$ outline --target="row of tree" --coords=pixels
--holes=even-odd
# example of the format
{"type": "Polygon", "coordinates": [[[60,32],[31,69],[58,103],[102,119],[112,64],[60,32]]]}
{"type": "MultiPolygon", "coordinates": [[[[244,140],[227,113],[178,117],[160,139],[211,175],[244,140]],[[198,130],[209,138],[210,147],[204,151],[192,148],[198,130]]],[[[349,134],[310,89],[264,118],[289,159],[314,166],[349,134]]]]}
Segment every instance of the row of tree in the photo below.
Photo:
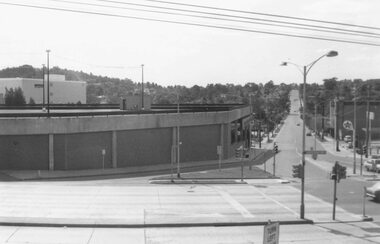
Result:
{"type": "MultiPolygon", "coordinates": [[[[204,87],[196,85],[189,88],[185,86],[170,86],[166,87],[150,82],[144,83],[144,93],[149,94],[152,98],[154,104],[176,104],[178,96],[180,103],[213,104],[251,104],[253,108],[253,112],[256,118],[271,127],[280,122],[289,110],[290,106],[289,97],[289,91],[297,86],[283,84],[275,85],[273,81],[269,81],[264,84],[260,83],[248,83],[244,85],[224,84],[209,84],[204,87]]],[[[122,98],[128,95],[141,95],[141,83],[136,83],[127,78],[124,79],[112,78],[104,76],[97,76],[92,74],[53,67],[49,73],[65,75],[67,80],[83,80],[87,82],[87,104],[94,104],[102,102],[114,104],[118,104],[122,98]]],[[[39,68],[35,68],[29,65],[17,67],[0,70],[0,77],[42,78],[43,71],[39,68]]],[[[9,89],[6,95],[6,104],[11,105],[25,105],[25,98],[23,98],[21,89],[9,89]]]]}
{"type": "MultiPolygon", "coordinates": [[[[366,81],[359,79],[350,80],[346,79],[342,80],[338,80],[337,78],[333,78],[329,79],[325,79],[323,85],[320,85],[315,83],[306,85],[306,101],[307,101],[306,105],[307,113],[314,113],[315,105],[317,108],[317,113],[322,115],[329,114],[329,108],[328,104],[330,101],[339,100],[351,101],[355,98],[357,101],[376,100],[380,100],[380,79],[371,79],[366,81]]],[[[302,98],[303,90],[303,85],[298,88],[302,98]]]]}

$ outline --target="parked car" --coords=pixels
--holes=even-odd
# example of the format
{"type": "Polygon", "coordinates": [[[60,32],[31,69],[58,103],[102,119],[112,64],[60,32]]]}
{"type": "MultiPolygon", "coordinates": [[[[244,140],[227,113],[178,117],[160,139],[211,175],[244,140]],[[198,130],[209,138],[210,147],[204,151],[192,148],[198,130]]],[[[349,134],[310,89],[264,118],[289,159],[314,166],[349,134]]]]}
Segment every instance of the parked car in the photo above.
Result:
{"type": "Polygon", "coordinates": [[[347,143],[352,141],[352,137],[350,135],[346,135],[344,138],[344,142],[348,142],[347,143]]]}
{"type": "Polygon", "coordinates": [[[306,136],[311,136],[312,135],[310,131],[306,133],[306,136]]]}
{"type": "Polygon", "coordinates": [[[380,202],[380,182],[375,183],[373,186],[369,187],[366,187],[365,192],[366,190],[366,196],[368,196],[374,198],[375,200],[380,202]]]}
{"type": "Polygon", "coordinates": [[[368,159],[370,160],[366,160],[363,165],[364,165],[365,169],[368,171],[374,171],[379,173],[380,171],[380,159],[368,159]]]}

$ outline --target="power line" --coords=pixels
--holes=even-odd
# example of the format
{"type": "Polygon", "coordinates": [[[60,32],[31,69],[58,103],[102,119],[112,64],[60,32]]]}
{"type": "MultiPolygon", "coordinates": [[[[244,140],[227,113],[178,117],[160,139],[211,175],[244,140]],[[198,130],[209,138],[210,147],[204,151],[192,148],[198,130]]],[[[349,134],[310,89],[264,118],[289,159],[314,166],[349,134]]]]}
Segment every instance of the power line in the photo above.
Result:
{"type": "Polygon", "coordinates": [[[169,4],[185,6],[191,7],[195,7],[209,9],[227,11],[234,12],[257,15],[274,17],[299,20],[321,23],[339,25],[352,27],[363,28],[369,29],[380,30],[380,27],[376,27],[363,25],[359,25],[351,24],[340,22],[328,21],[315,19],[305,18],[295,17],[282,15],[263,13],[250,11],[246,11],[233,9],[220,8],[201,5],[188,4],[182,3],[178,3],[166,1],[156,0],[144,0],[142,1],[155,2],[169,4]]]}
{"type": "Polygon", "coordinates": [[[291,37],[306,39],[310,39],[336,42],[356,44],[371,46],[380,46],[380,43],[375,43],[360,41],[351,40],[337,39],[327,37],[309,36],[297,34],[282,33],[278,32],[257,30],[240,28],[236,27],[230,27],[222,26],[207,24],[202,24],[187,22],[168,20],[154,18],[150,18],[133,16],[114,14],[107,13],[78,10],[62,8],[41,6],[36,5],[20,4],[14,3],[0,2],[0,4],[5,5],[31,8],[51,10],[67,12],[95,15],[121,18],[142,20],[146,21],[166,23],[193,26],[212,28],[219,29],[247,32],[273,35],[291,37]]]}
{"type": "MultiPolygon", "coordinates": [[[[348,32],[337,31],[327,30],[320,29],[324,27],[318,27],[318,29],[314,28],[294,26],[287,25],[281,24],[273,24],[254,21],[250,21],[238,20],[223,18],[214,17],[198,15],[178,13],[172,12],[152,10],[132,8],[107,5],[97,4],[78,2],[63,0],[45,0],[48,1],[64,3],[89,6],[102,7],[117,9],[124,9],[143,12],[155,13],[171,15],[191,17],[225,21],[252,24],[264,25],[269,26],[289,28],[301,30],[315,31],[322,32],[337,34],[348,35],[352,35],[366,37],[375,38],[380,39],[380,34],[376,33],[366,34],[361,34],[361,32],[346,30],[344,30],[348,32]],[[355,33],[349,33],[353,31],[355,33]]],[[[123,4],[129,4],[128,2],[123,4]]],[[[238,18],[244,18],[243,16],[238,18]]],[[[186,9],[182,11],[187,11],[186,9]]],[[[213,14],[212,12],[208,14],[213,14]]]]}
{"type": "Polygon", "coordinates": [[[358,31],[339,28],[333,27],[304,24],[293,22],[274,20],[258,18],[247,17],[241,16],[232,15],[224,14],[214,13],[199,11],[182,9],[165,7],[150,5],[141,4],[124,2],[108,0],[96,0],[94,1],[103,2],[114,3],[118,4],[129,5],[144,7],[156,8],[161,9],[178,11],[196,13],[197,13],[220,16],[224,17],[237,18],[247,19],[252,20],[268,22],[276,23],[293,25],[300,26],[304,26],[316,28],[320,28],[334,30],[345,31],[355,33],[367,34],[372,35],[378,35],[380,34],[371,32],[363,31],[358,31]]]}

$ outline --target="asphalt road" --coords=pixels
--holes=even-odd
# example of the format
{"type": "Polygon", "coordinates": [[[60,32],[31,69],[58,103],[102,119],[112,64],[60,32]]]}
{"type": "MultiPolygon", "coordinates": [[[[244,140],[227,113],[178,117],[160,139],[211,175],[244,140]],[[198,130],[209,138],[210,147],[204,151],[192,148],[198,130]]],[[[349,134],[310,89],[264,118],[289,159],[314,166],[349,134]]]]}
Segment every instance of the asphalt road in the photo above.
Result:
{"type": "MultiPolygon", "coordinates": [[[[281,151],[276,157],[276,176],[279,176],[291,179],[296,182],[295,185],[300,188],[300,180],[292,178],[292,165],[299,164],[301,160],[302,142],[302,121],[297,113],[293,111],[298,111],[299,107],[298,95],[294,93],[292,98],[291,96],[293,114],[289,115],[281,131],[276,140],[281,151]]],[[[329,180],[329,174],[336,160],[346,165],[352,165],[352,160],[345,157],[339,157],[328,153],[325,155],[319,155],[318,159],[332,163],[329,170],[321,167],[314,163],[307,163],[305,177],[305,191],[327,202],[333,202],[333,180],[329,180]]],[[[359,214],[363,214],[363,203],[364,187],[372,186],[375,182],[367,181],[360,177],[350,177],[340,181],[337,186],[337,205],[352,213],[359,214]]],[[[366,215],[373,217],[376,223],[380,226],[380,202],[376,202],[369,198],[365,198],[366,215]]],[[[306,136],[306,148],[314,147],[314,137],[306,136]]],[[[267,161],[267,170],[272,173],[272,160],[267,161]]],[[[323,148],[317,140],[317,149],[322,150],[323,148]]],[[[305,215],[307,218],[307,206],[305,206],[305,215]]]]}

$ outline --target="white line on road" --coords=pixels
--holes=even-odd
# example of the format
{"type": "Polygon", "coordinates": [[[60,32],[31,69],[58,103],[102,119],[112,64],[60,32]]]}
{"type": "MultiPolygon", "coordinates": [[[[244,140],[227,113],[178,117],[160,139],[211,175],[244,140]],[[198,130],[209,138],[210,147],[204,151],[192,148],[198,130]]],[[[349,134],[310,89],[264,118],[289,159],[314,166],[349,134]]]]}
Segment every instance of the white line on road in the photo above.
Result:
{"type": "Polygon", "coordinates": [[[252,186],[248,186],[250,187],[257,191],[259,193],[264,197],[272,201],[289,211],[298,217],[299,215],[299,214],[285,205],[270,197],[256,188],[257,187],[252,186]]]}
{"type": "Polygon", "coordinates": [[[243,217],[248,218],[254,218],[255,216],[251,214],[248,210],[232,197],[230,194],[223,190],[217,187],[214,187],[214,188],[221,196],[221,197],[240,213],[243,217]]]}

